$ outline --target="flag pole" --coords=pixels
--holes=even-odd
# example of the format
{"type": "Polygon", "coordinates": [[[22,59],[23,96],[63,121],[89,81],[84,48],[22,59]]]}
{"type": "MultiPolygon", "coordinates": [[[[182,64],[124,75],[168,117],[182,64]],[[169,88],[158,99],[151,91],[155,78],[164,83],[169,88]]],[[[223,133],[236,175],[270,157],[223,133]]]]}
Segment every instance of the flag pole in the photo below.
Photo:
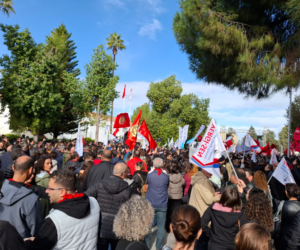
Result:
{"type": "Polygon", "coordinates": [[[123,112],[124,114],[125,102],[125,98],[123,98],[123,112]]]}
{"type": "Polygon", "coordinates": [[[238,182],[239,184],[239,179],[235,170],[235,168],[234,168],[230,158],[228,154],[227,150],[225,151],[226,153],[232,168],[236,176],[238,182]]]}

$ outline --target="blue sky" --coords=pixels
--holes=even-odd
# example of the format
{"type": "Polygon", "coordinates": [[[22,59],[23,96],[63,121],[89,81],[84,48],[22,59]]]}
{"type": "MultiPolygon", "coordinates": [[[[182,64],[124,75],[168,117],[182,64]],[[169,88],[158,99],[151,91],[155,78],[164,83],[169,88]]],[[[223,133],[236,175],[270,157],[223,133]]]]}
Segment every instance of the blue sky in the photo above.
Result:
{"type": "MultiPolygon", "coordinates": [[[[58,27],[61,23],[65,24],[77,46],[77,57],[82,79],[85,75],[84,65],[89,62],[94,48],[101,44],[105,44],[106,39],[110,33],[115,32],[122,35],[127,49],[117,54],[117,62],[119,66],[115,73],[121,77],[117,89],[122,93],[125,81],[127,82],[126,111],[129,112],[129,89],[133,88],[132,110],[136,107],[148,101],[146,95],[149,84],[166,78],[173,74],[183,83],[183,93],[194,93],[201,98],[210,98],[210,116],[217,120],[218,125],[225,125],[237,128],[249,128],[251,124],[258,129],[266,126],[278,133],[286,123],[284,116],[285,110],[288,106],[288,98],[284,93],[277,94],[268,100],[258,102],[253,99],[245,99],[237,93],[226,90],[218,86],[210,85],[196,79],[195,75],[189,70],[189,64],[187,55],[181,51],[175,39],[172,29],[173,16],[179,9],[178,1],[166,0],[63,0],[14,0],[14,6],[16,13],[8,17],[1,15],[2,22],[6,24],[19,24],[21,29],[28,28],[37,43],[42,43],[54,28],[58,27]]],[[[121,98],[115,100],[115,114],[122,112],[123,102],[121,98]]],[[[0,33],[0,54],[7,53],[6,48],[3,44],[3,37],[0,33]]]]}

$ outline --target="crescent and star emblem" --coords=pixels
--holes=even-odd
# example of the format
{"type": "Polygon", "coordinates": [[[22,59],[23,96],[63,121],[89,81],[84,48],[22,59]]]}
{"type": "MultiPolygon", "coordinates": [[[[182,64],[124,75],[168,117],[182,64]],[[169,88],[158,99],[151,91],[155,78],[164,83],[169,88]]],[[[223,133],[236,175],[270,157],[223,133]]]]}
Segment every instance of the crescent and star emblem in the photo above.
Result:
{"type": "Polygon", "coordinates": [[[122,126],[124,124],[126,120],[124,115],[122,116],[121,117],[119,121],[119,122],[122,126]]]}
{"type": "Polygon", "coordinates": [[[138,129],[138,125],[135,125],[130,128],[130,132],[135,138],[137,135],[138,129]]]}

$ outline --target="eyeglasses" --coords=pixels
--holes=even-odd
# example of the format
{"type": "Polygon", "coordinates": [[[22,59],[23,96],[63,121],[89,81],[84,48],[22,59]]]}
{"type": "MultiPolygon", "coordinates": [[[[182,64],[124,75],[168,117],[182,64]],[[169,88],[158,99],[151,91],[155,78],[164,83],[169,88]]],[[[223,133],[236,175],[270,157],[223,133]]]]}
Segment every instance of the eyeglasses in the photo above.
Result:
{"type": "Polygon", "coordinates": [[[52,190],[50,191],[57,190],[63,190],[63,189],[67,191],[70,191],[68,189],[62,188],[48,188],[50,187],[46,188],[46,190],[52,190]]]}

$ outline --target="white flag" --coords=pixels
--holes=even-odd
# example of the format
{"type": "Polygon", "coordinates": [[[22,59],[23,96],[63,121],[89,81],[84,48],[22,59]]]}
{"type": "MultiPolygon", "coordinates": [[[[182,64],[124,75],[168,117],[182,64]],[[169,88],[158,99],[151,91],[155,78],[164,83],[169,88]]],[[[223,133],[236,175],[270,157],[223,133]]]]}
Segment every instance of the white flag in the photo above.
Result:
{"type": "Polygon", "coordinates": [[[167,142],[164,146],[163,144],[163,148],[166,148],[167,144],[167,142]]]}
{"type": "Polygon", "coordinates": [[[246,134],[245,145],[248,147],[252,147],[250,148],[258,153],[262,152],[261,151],[260,147],[257,144],[250,135],[249,133],[246,134]]]}
{"type": "Polygon", "coordinates": [[[254,152],[252,152],[252,155],[251,160],[255,163],[257,163],[256,153],[254,152]]]}
{"type": "Polygon", "coordinates": [[[276,163],[278,163],[276,155],[277,153],[277,151],[274,147],[271,152],[270,164],[273,165],[276,163]]]}
{"type": "Polygon", "coordinates": [[[212,119],[210,124],[207,129],[205,134],[197,149],[195,154],[191,157],[190,162],[202,168],[208,172],[220,178],[220,173],[218,161],[224,151],[226,150],[222,141],[216,125],[214,119],[212,119]]]}
{"type": "Polygon", "coordinates": [[[170,141],[168,146],[170,147],[168,148],[172,148],[174,144],[173,137],[172,137],[171,141],[170,141]]]}
{"type": "Polygon", "coordinates": [[[189,125],[185,125],[183,128],[183,137],[182,135],[183,139],[182,137],[181,149],[183,149],[186,141],[188,137],[188,131],[189,125]]]}
{"type": "Polygon", "coordinates": [[[282,157],[283,153],[283,146],[281,144],[281,152],[280,154],[282,157]]]}
{"type": "Polygon", "coordinates": [[[178,140],[179,138],[178,145],[179,150],[180,149],[183,139],[183,128],[179,126],[179,136],[178,140]]]}
{"type": "Polygon", "coordinates": [[[105,128],[104,139],[103,145],[104,144],[106,147],[108,144],[109,132],[109,128],[105,128]]]}
{"type": "Polygon", "coordinates": [[[284,157],[282,159],[276,168],[272,176],[274,177],[280,182],[284,185],[288,183],[295,183],[295,181],[291,172],[284,157]]]}
{"type": "Polygon", "coordinates": [[[75,150],[79,155],[81,158],[83,155],[83,142],[82,138],[81,131],[80,123],[78,123],[78,130],[76,144],[75,150]]]}
{"type": "Polygon", "coordinates": [[[179,148],[179,140],[178,138],[174,144],[174,147],[177,148],[179,148]]]}
{"type": "Polygon", "coordinates": [[[147,140],[143,139],[143,143],[142,148],[145,149],[146,149],[146,141],[147,140]]]}
{"type": "Polygon", "coordinates": [[[196,135],[194,136],[196,137],[194,137],[187,142],[190,146],[194,141],[202,132],[205,128],[205,125],[201,125],[201,126],[196,135]]]}

